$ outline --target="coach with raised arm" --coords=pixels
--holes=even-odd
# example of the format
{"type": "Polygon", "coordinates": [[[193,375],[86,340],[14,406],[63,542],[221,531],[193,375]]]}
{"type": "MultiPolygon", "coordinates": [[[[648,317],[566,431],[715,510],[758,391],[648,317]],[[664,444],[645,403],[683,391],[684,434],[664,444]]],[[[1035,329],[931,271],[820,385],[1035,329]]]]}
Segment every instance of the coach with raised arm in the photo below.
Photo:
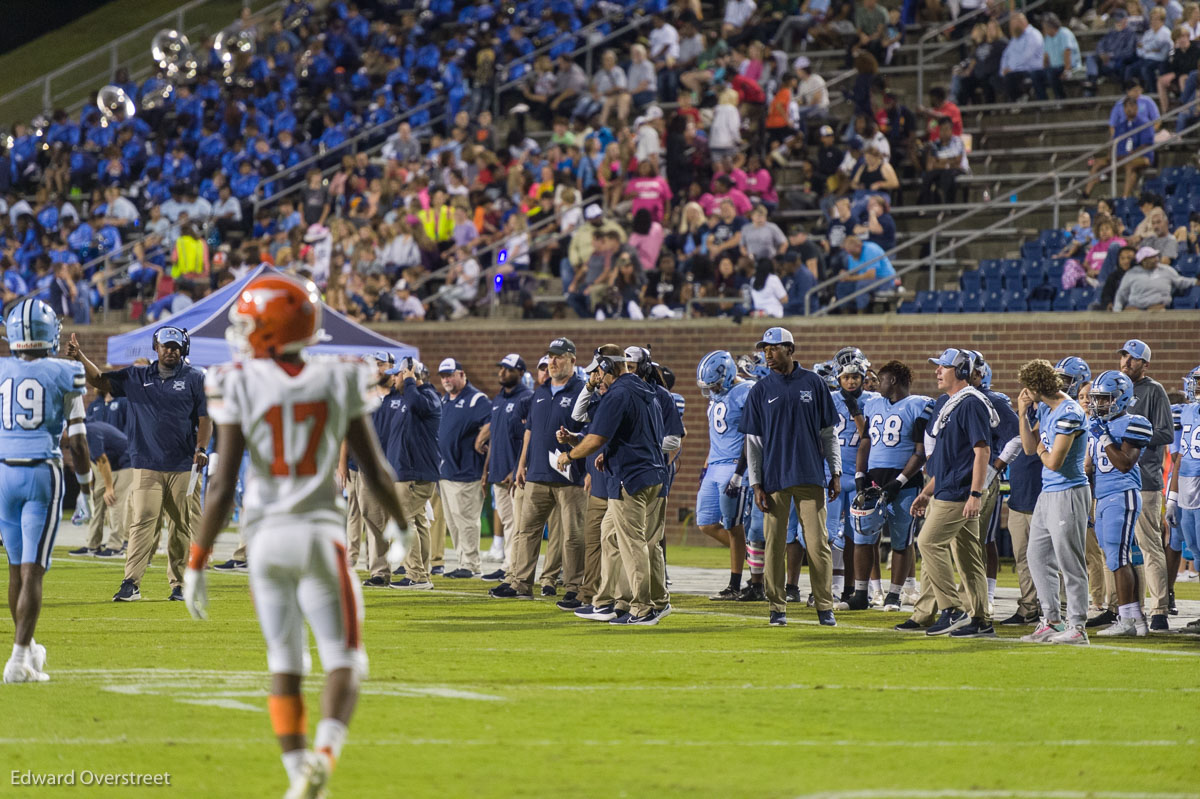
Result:
{"type": "Polygon", "coordinates": [[[141,599],[140,583],[154,553],[160,517],[164,511],[171,523],[167,551],[170,600],[183,601],[182,580],[194,524],[198,523],[200,474],[207,463],[207,451],[212,432],[204,390],[204,372],[186,363],[190,341],[186,330],[166,325],[154,331],[152,341],[157,360],[146,366],[130,366],[119,370],[103,372],[83,354],[73,334],[65,357],[80,361],[86,369],[88,383],[105,395],[128,398],[128,434],[132,469],[130,515],[128,521],[129,536],[124,579],[113,601],[135,601],[141,599]]]}
{"type": "Polygon", "coordinates": [[[794,336],[787,329],[776,327],[768,329],[756,347],[763,352],[771,373],[752,388],[747,396],[739,429],[746,434],[749,485],[753,488],[755,504],[764,514],[766,596],[770,605],[769,623],[773,626],[786,626],[786,538],[791,507],[795,505],[809,560],[811,589],[821,625],[835,626],[832,589],[832,554],[826,531],[826,496],[833,500],[840,492],[841,466],[840,447],[835,434],[837,414],[830,392],[820,377],[793,360],[794,336]],[[826,485],[824,471],[826,463],[832,476],[826,485]]]}

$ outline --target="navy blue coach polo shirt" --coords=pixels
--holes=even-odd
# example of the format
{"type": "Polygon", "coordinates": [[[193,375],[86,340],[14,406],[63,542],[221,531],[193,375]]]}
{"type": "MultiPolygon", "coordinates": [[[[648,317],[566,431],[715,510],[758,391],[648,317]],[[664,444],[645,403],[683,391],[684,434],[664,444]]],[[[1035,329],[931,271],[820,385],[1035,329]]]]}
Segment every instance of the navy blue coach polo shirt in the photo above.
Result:
{"type": "Polygon", "coordinates": [[[503,482],[510,474],[514,477],[523,443],[523,438],[531,400],[534,393],[519,382],[513,389],[501,391],[492,402],[488,467],[489,471],[488,478],[493,483],[503,482]]]}
{"type": "Polygon", "coordinates": [[[94,420],[86,422],[86,436],[91,457],[94,462],[102,455],[106,456],[109,462],[111,470],[115,472],[130,467],[130,460],[128,448],[128,438],[124,433],[113,425],[99,420],[94,420]]]}
{"type": "Polygon", "coordinates": [[[438,433],[438,453],[440,457],[440,478],[451,481],[462,482],[478,481],[482,477],[484,456],[475,450],[475,440],[482,426],[490,420],[492,406],[488,396],[468,382],[454,400],[447,394],[442,397],[442,411],[438,433]]]}
{"type": "MultiPolygon", "coordinates": [[[[983,401],[973,396],[967,396],[951,413],[945,427],[938,431],[935,448],[926,466],[926,471],[935,481],[934,499],[952,502],[963,502],[968,498],[971,487],[974,459],[973,448],[978,443],[984,443],[991,447],[993,430],[990,425],[990,415],[983,401]]],[[[940,410],[935,415],[930,427],[935,428],[940,410]]]]}
{"type": "MultiPolygon", "coordinates": [[[[656,399],[663,420],[664,436],[677,436],[682,438],[685,434],[685,430],[681,416],[672,394],[664,387],[655,385],[656,399]]],[[[664,484],[662,497],[668,497],[673,479],[673,472],[668,468],[664,484]]],[[[666,458],[664,453],[664,463],[666,458]]]]}
{"type": "Polygon", "coordinates": [[[208,417],[203,371],[183,363],[171,377],[162,377],[156,361],[147,366],[131,366],[121,370],[103,373],[110,383],[113,397],[125,397],[128,401],[127,435],[129,439],[131,464],[133,468],[167,472],[190,471],[196,450],[196,431],[200,417],[208,417]]]}
{"type": "Polygon", "coordinates": [[[582,425],[573,419],[571,414],[579,394],[584,384],[576,375],[572,375],[562,387],[554,387],[551,381],[545,381],[533,391],[526,427],[530,432],[530,442],[527,457],[526,481],[530,481],[583,486],[586,471],[580,463],[573,461],[569,468],[569,480],[549,465],[549,453],[554,451],[567,452],[570,448],[557,442],[556,434],[560,426],[572,432],[578,432],[582,425]]]}
{"type": "Polygon", "coordinates": [[[439,478],[437,449],[438,431],[442,411],[440,400],[435,390],[417,385],[414,379],[410,377],[403,382],[403,388],[388,394],[379,410],[385,412],[385,432],[381,438],[387,459],[399,482],[422,481],[434,482],[439,478]]]}
{"type": "Polygon", "coordinates": [[[1012,439],[1019,436],[1019,421],[1007,395],[989,390],[981,391],[990,401],[1000,420],[997,428],[992,428],[991,449],[991,460],[996,460],[1007,443],[1012,439]]]}
{"type": "MultiPolygon", "coordinates": [[[[793,362],[793,371],[786,376],[774,371],[754,385],[748,392],[739,428],[740,432],[761,437],[763,459],[761,480],[764,492],[771,493],[787,488],[804,485],[825,486],[825,460],[822,450],[821,430],[836,423],[838,416],[830,391],[819,376],[793,362]]],[[[843,472],[854,466],[843,464],[843,472]]]]}
{"type": "Polygon", "coordinates": [[[596,411],[588,432],[606,438],[605,455],[605,467],[615,482],[629,495],[651,486],[664,484],[666,476],[665,462],[661,448],[664,427],[654,388],[633,374],[626,374],[619,377],[610,387],[596,411]]]}

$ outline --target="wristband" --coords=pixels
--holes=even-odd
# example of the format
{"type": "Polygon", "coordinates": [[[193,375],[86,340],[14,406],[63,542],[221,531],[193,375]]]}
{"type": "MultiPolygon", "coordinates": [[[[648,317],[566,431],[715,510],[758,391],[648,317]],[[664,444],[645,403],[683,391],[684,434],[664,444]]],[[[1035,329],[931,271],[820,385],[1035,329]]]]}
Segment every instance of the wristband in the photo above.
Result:
{"type": "Polygon", "coordinates": [[[78,421],[70,424],[67,431],[68,437],[72,437],[78,435],[86,436],[86,424],[82,421],[78,421]]]}
{"type": "Polygon", "coordinates": [[[211,550],[202,548],[197,544],[192,543],[190,550],[190,555],[188,567],[195,570],[200,570],[204,569],[211,550]]]}
{"type": "Polygon", "coordinates": [[[93,474],[89,471],[83,474],[79,473],[75,473],[77,482],[82,486],[90,484],[93,479],[93,474]]]}
{"type": "Polygon", "coordinates": [[[858,470],[855,474],[855,478],[856,480],[861,479],[866,477],[866,473],[859,471],[858,470]]]}
{"type": "Polygon", "coordinates": [[[909,477],[901,473],[894,480],[902,487],[909,481],[909,477]]]}
{"type": "Polygon", "coordinates": [[[1178,503],[1178,492],[1174,491],[1168,491],[1167,495],[1167,499],[1168,503],[1173,502],[1178,503]]]}
{"type": "Polygon", "coordinates": [[[982,492],[973,490],[971,491],[970,492],[970,496],[974,498],[982,498],[982,492]]]}
{"type": "Polygon", "coordinates": [[[1105,450],[1109,446],[1114,444],[1113,440],[1109,434],[1106,433],[1101,435],[1098,441],[1101,450],[1105,450]]]}

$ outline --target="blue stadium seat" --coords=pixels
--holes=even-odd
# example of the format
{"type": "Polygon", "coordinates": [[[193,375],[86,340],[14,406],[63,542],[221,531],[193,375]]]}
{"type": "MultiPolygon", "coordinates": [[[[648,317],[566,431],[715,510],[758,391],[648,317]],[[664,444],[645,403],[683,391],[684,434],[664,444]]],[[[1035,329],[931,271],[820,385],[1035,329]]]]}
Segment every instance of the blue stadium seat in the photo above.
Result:
{"type": "MultiPolygon", "coordinates": [[[[1174,189],[1177,184],[1174,180],[1169,182],[1162,177],[1145,180],[1142,187],[1143,191],[1155,193],[1164,196],[1174,189]]],[[[1163,175],[1165,176],[1169,168],[1163,170],[1163,175]]]]}
{"type": "Polygon", "coordinates": [[[984,296],[982,291],[977,290],[975,291],[963,291],[961,298],[961,311],[964,313],[979,313],[985,310],[984,296]]]}
{"type": "Polygon", "coordinates": [[[1004,261],[1002,267],[1003,283],[1006,290],[1024,289],[1025,285],[1025,273],[1022,262],[1018,261],[1004,261]]]}
{"type": "Polygon", "coordinates": [[[982,278],[980,270],[966,270],[960,276],[959,282],[961,290],[965,292],[974,292],[979,293],[982,289],[982,278]]]}
{"type": "Polygon", "coordinates": [[[961,302],[962,292],[955,290],[947,290],[939,292],[938,299],[938,311],[941,313],[959,313],[962,311],[961,302]]]}
{"type": "Polygon", "coordinates": [[[905,300],[898,307],[897,312],[901,314],[914,314],[918,312],[918,308],[916,302],[912,300],[905,300]]]}
{"type": "Polygon", "coordinates": [[[1041,241],[1027,241],[1022,244],[1021,249],[1021,254],[1023,259],[1039,259],[1043,257],[1045,249],[1041,241]]]}
{"type": "Polygon", "coordinates": [[[1098,293],[1097,289],[1090,287],[1081,287],[1070,290],[1071,295],[1076,309],[1081,311],[1087,310],[1089,305],[1096,300],[1098,293]]]}
{"type": "Polygon", "coordinates": [[[1022,289],[1005,290],[1003,297],[1004,309],[1007,312],[1024,312],[1029,310],[1026,291],[1022,289]]]}
{"type": "Polygon", "coordinates": [[[1194,286],[1185,293],[1175,297],[1172,302],[1171,307],[1174,309],[1193,309],[1200,308],[1200,286],[1194,286]]]}
{"type": "Polygon", "coordinates": [[[1005,311],[1004,300],[1004,291],[997,289],[989,289],[984,294],[983,298],[985,311],[991,313],[998,313],[1005,311]]]}
{"type": "Polygon", "coordinates": [[[1190,254],[1186,254],[1180,256],[1173,265],[1176,270],[1181,276],[1192,277],[1196,277],[1200,272],[1200,255],[1190,254]]]}
{"type": "Polygon", "coordinates": [[[1072,311],[1076,310],[1075,305],[1075,295],[1071,292],[1065,291],[1059,293],[1054,300],[1052,307],[1053,311],[1072,311]]]}
{"type": "Polygon", "coordinates": [[[938,309],[938,297],[937,292],[931,291],[918,291],[916,297],[916,302],[918,313],[936,313],[938,309]]]}
{"type": "Polygon", "coordinates": [[[1057,289],[1062,285],[1062,278],[1064,270],[1064,262],[1060,259],[1053,259],[1047,263],[1046,270],[1046,278],[1045,282],[1057,289]]]}

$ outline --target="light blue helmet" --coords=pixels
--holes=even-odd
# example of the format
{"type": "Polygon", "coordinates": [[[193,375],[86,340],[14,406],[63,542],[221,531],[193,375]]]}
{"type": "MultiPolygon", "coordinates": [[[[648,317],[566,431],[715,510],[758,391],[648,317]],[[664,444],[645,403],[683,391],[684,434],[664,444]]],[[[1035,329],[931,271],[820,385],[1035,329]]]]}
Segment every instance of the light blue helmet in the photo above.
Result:
{"type": "Polygon", "coordinates": [[[855,529],[860,535],[870,537],[881,531],[888,518],[888,506],[885,500],[882,489],[876,486],[870,486],[856,494],[850,509],[853,524],[855,529]]]}
{"type": "Polygon", "coordinates": [[[1087,364],[1082,358],[1075,356],[1069,356],[1060,360],[1055,367],[1055,371],[1061,378],[1063,385],[1062,390],[1073,398],[1077,400],[1080,388],[1091,380],[1091,372],[1087,364]]]}
{"type": "Polygon", "coordinates": [[[698,364],[696,374],[696,383],[705,397],[726,393],[733,385],[737,377],[737,367],[731,354],[724,350],[709,352],[698,364]]]}
{"type": "Polygon", "coordinates": [[[1197,401],[1197,389],[1200,382],[1200,366],[1196,366],[1183,377],[1183,391],[1187,402],[1192,403],[1197,401]]]}
{"type": "Polygon", "coordinates": [[[10,312],[6,320],[6,335],[11,350],[15,353],[31,351],[44,351],[50,355],[56,355],[59,347],[61,324],[57,316],[47,303],[37,299],[25,299],[18,303],[10,312]]]}
{"type": "Polygon", "coordinates": [[[861,349],[856,347],[844,347],[835,354],[833,361],[838,367],[839,374],[845,367],[853,362],[860,361],[865,363],[865,369],[870,369],[870,363],[861,349]]]}
{"type": "Polygon", "coordinates": [[[1107,370],[1099,375],[1093,383],[1089,396],[1089,413],[1096,418],[1106,421],[1116,418],[1126,411],[1132,402],[1134,395],[1132,380],[1122,372],[1114,370],[1107,370]]]}
{"type": "Polygon", "coordinates": [[[985,362],[980,365],[981,379],[981,387],[986,390],[990,390],[992,382],[992,371],[990,365],[985,362]]]}
{"type": "Polygon", "coordinates": [[[839,387],[838,383],[837,366],[833,360],[815,363],[813,370],[825,383],[830,390],[835,390],[839,387]]]}
{"type": "Polygon", "coordinates": [[[521,385],[530,390],[534,390],[534,382],[532,374],[526,371],[522,373],[520,380],[521,385]]]}
{"type": "Polygon", "coordinates": [[[739,371],[754,379],[759,380],[766,378],[770,374],[770,370],[765,361],[765,357],[760,351],[753,354],[746,354],[739,356],[736,362],[739,371]]]}

